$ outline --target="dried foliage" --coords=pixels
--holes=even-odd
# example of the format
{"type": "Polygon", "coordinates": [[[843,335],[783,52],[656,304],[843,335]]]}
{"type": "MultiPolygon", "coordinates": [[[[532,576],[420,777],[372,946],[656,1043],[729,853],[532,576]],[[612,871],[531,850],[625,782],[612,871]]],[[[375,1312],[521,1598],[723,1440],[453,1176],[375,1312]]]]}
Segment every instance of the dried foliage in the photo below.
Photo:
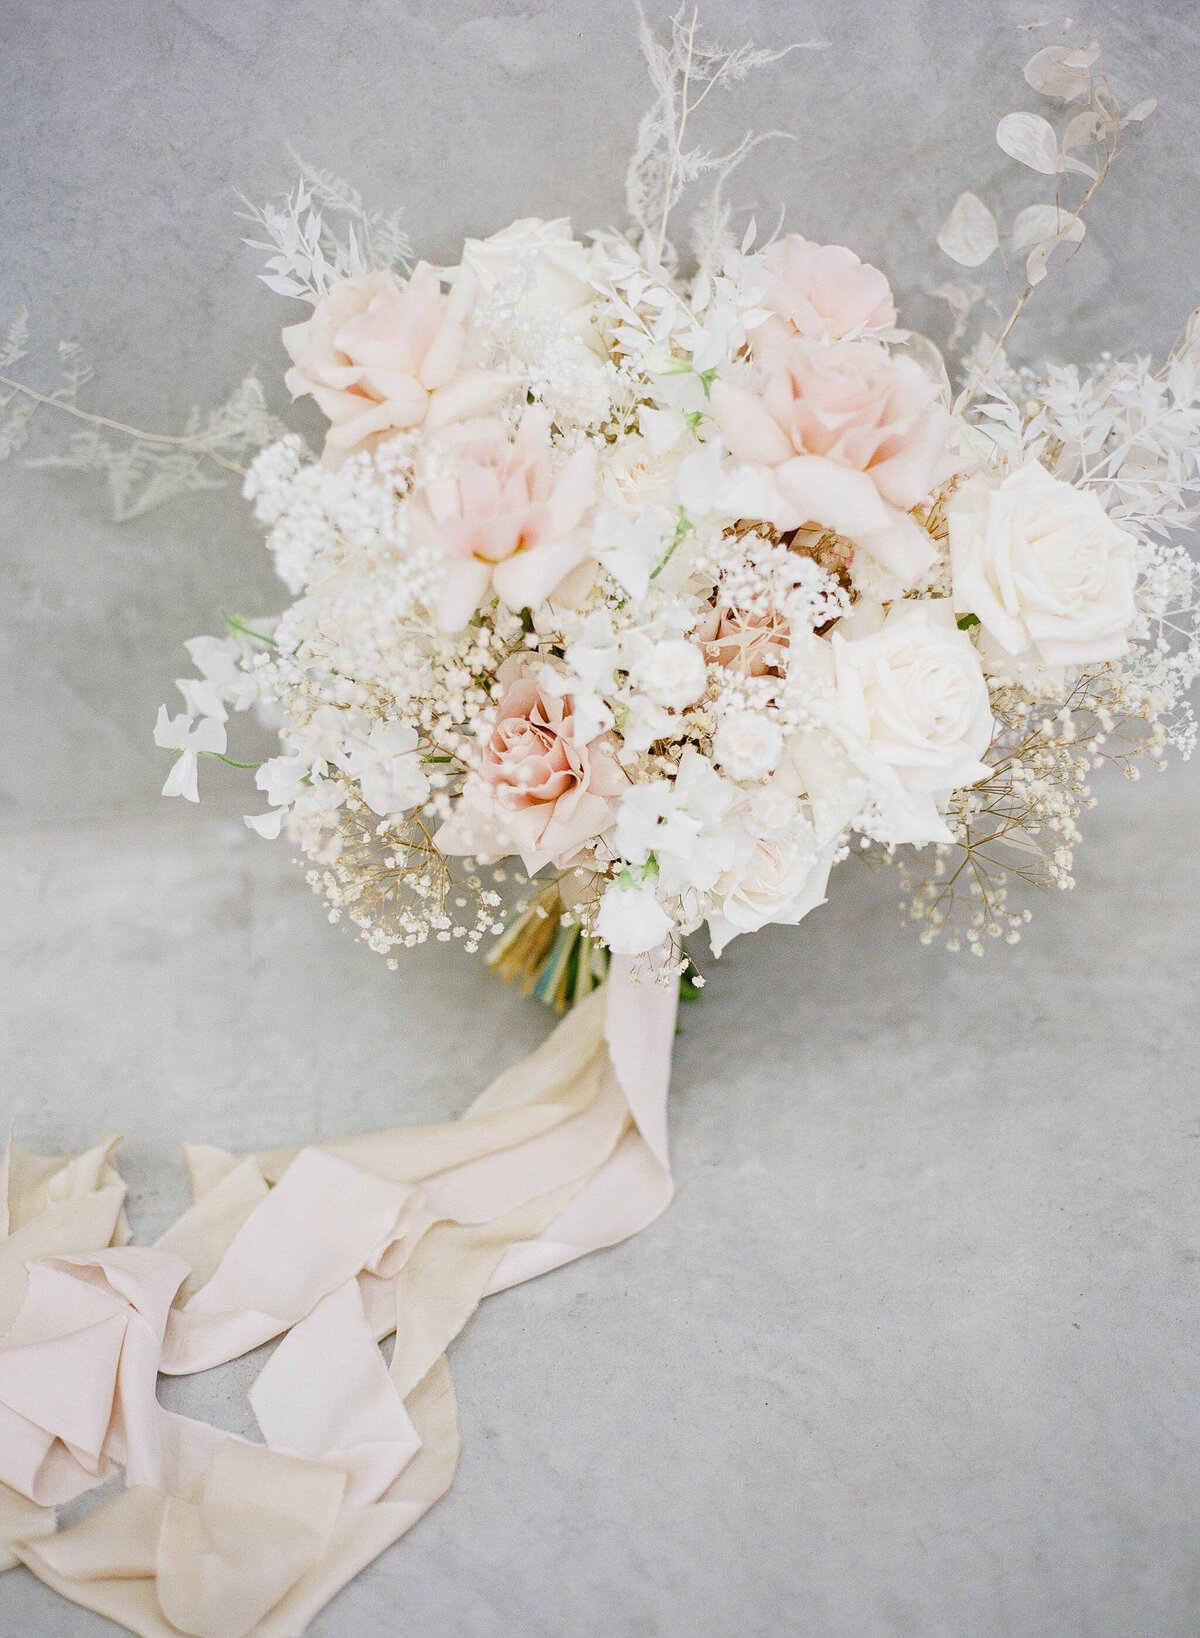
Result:
{"type": "Polygon", "coordinates": [[[261,279],[274,293],[315,303],[323,297],[333,282],[377,270],[409,271],[412,264],[412,246],[401,226],[401,213],[368,211],[358,190],[341,177],[312,167],[292,151],[300,176],[292,191],[259,207],[245,200],[243,218],[253,223],[265,237],[244,240],[249,247],[270,253],[261,279]]]}
{"type": "Polygon", "coordinates": [[[1005,369],[1004,347],[1038,285],[1076,254],[1086,234],[1084,215],[1121,154],[1157,105],[1150,98],[1123,112],[1104,73],[1100,43],[1092,38],[1080,44],[1056,43],[1040,49],[1025,66],[1024,77],[1032,89],[1063,107],[1056,125],[1039,112],[1015,111],[998,120],[996,138],[1000,149],[1034,174],[1053,179],[1053,197],[1021,208],[1007,232],[1001,232],[993,212],[974,192],[961,193],[937,236],[941,251],[961,266],[972,269],[987,265],[998,252],[1003,274],[991,292],[981,281],[947,283],[934,292],[950,303],[956,320],[953,344],[960,344],[973,324],[976,331],[968,351],[958,409],[965,409],[986,387],[994,371],[1005,369]],[[1001,303],[1006,289],[1012,303],[1005,315],[1001,303]],[[1014,258],[1024,256],[1022,272],[1014,272],[1014,258]],[[999,320],[993,331],[990,314],[999,320]]]}
{"type": "Polygon", "coordinates": [[[658,40],[639,8],[640,40],[656,98],[639,123],[634,151],[626,171],[626,203],[636,246],[650,268],[672,267],[677,257],[668,237],[669,218],[688,186],[707,174],[715,179],[712,193],[697,220],[697,248],[701,263],[711,260],[729,225],[721,199],[722,184],[752,149],[772,133],[747,133],[731,150],[717,155],[700,146],[685,146],[690,124],[712,89],[738,84],[754,71],[780,61],[795,49],[821,49],[819,42],[806,42],[775,50],[760,49],[749,43],[730,50],[706,41],[698,34],[699,12],[683,7],[671,18],[666,42],[658,40]]]}
{"type": "Polygon", "coordinates": [[[475,872],[444,856],[434,844],[429,826],[420,812],[410,813],[401,824],[384,828],[349,781],[339,781],[343,794],[337,810],[326,810],[324,825],[309,818],[310,835],[304,838],[306,852],[318,865],[306,874],[310,886],[327,901],[330,922],[349,921],[372,950],[391,958],[395,949],[412,947],[433,935],[436,940],[462,939],[469,952],[477,949],[485,936],[499,932],[504,925],[497,915],[502,897],[475,872]]]}
{"type": "Polygon", "coordinates": [[[99,476],[106,484],[113,518],[123,522],[190,491],[224,486],[226,473],[243,476],[253,455],[285,434],[287,428],[268,411],[261,385],[254,376],[246,377],[223,404],[206,414],[193,408],[182,435],[146,431],[84,409],[77,400],[94,373],[77,343],[60,343],[58,350],[58,385],[44,393],[7,373],[27,352],[27,320],[23,312],[10,324],[0,355],[0,461],[25,447],[34,417],[41,408],[64,413],[81,425],[64,449],[27,460],[28,466],[66,468],[99,476]]]}

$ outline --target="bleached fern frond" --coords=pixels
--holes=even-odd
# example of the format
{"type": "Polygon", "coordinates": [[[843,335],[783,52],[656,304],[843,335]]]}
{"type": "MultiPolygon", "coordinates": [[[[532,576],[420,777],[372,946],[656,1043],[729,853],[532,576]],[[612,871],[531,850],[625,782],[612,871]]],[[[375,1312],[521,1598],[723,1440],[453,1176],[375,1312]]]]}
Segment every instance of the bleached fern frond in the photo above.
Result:
{"type": "MultiPolygon", "coordinates": [[[[240,474],[254,453],[286,434],[287,428],[268,411],[261,385],[254,376],[247,377],[221,406],[205,414],[193,408],[182,436],[151,434],[79,411],[72,411],[91,424],[72,437],[66,450],[29,461],[30,466],[68,468],[98,475],[105,480],[115,522],[136,517],[179,495],[197,490],[222,487],[226,480],[213,466],[240,474]],[[105,436],[105,430],[124,434],[119,442],[105,436]]],[[[60,409],[72,406],[57,400],[60,409]]]]}
{"type": "Polygon", "coordinates": [[[761,133],[747,133],[733,151],[707,168],[716,173],[713,187],[690,219],[691,246],[699,275],[713,274],[719,266],[726,249],[732,241],[732,208],[725,196],[725,187],[734,171],[747,156],[764,142],[775,139],[796,140],[791,133],[773,131],[761,133]]]}
{"type": "Polygon", "coordinates": [[[27,439],[29,425],[38,407],[34,401],[13,394],[0,399],[0,461],[4,460],[23,447],[27,439]]]}
{"type": "Polygon", "coordinates": [[[269,253],[261,280],[276,293],[316,303],[327,293],[330,283],[382,269],[406,270],[411,266],[412,247],[401,227],[399,213],[369,212],[358,190],[342,178],[310,166],[293,152],[301,177],[291,192],[258,208],[243,198],[243,219],[253,222],[265,237],[245,239],[245,244],[269,253]],[[342,219],[336,224],[329,220],[330,212],[342,219]]]}
{"type": "Polygon", "coordinates": [[[288,427],[268,410],[262,385],[254,375],[248,375],[234,390],[222,405],[202,417],[199,409],[192,409],[184,436],[185,442],[204,450],[222,452],[235,460],[247,457],[288,434],[288,427]]]}
{"type": "Polygon", "coordinates": [[[74,406],[77,402],[79,390],[91,380],[94,374],[93,368],[87,360],[81,344],[73,342],[59,342],[58,353],[62,383],[54,396],[61,404],[74,406]]]}
{"type": "Polygon", "coordinates": [[[163,448],[142,442],[120,444],[107,440],[95,427],[73,434],[65,451],[30,461],[30,466],[66,468],[95,475],[105,480],[113,521],[122,522],[141,515],[159,505],[191,491],[224,487],[224,479],[212,470],[202,456],[182,448],[163,448]]]}
{"type": "MultiPolygon", "coordinates": [[[[689,121],[714,87],[738,83],[754,70],[775,63],[796,49],[820,49],[821,42],[797,43],[778,50],[762,49],[748,43],[729,51],[698,37],[698,11],[682,8],[672,16],[667,41],[657,40],[639,5],[639,38],[656,98],[639,123],[635,147],[626,172],[626,202],[635,241],[645,260],[653,267],[661,267],[673,257],[667,234],[670,215],[688,184],[707,172],[727,176],[757,138],[753,132],[732,152],[716,157],[702,149],[684,147],[689,121]]],[[[719,198],[711,210],[719,213],[719,198]]]]}
{"type": "Polygon", "coordinates": [[[373,268],[408,271],[413,264],[414,253],[411,241],[401,225],[402,211],[385,212],[368,210],[358,189],[343,178],[312,166],[294,149],[289,149],[290,154],[314,202],[324,209],[335,211],[345,217],[349,223],[357,224],[369,265],[373,268]]]}
{"type": "Polygon", "coordinates": [[[92,369],[77,343],[59,345],[59,383],[51,392],[41,392],[7,374],[8,368],[24,354],[28,335],[23,314],[11,325],[0,355],[0,461],[12,455],[26,445],[32,421],[40,409],[56,409],[81,424],[65,448],[27,461],[29,466],[67,468],[100,475],[106,484],[115,521],[133,518],[180,494],[224,485],[228,473],[241,475],[253,454],[284,435],[287,428],[268,411],[261,384],[252,376],[244,380],[221,406],[206,413],[193,409],[182,435],[148,432],[79,407],[79,391],[92,377],[92,369]]]}
{"type": "Polygon", "coordinates": [[[22,309],[11,322],[7,330],[3,344],[0,344],[0,370],[7,370],[25,355],[28,338],[28,324],[26,311],[22,309]]]}

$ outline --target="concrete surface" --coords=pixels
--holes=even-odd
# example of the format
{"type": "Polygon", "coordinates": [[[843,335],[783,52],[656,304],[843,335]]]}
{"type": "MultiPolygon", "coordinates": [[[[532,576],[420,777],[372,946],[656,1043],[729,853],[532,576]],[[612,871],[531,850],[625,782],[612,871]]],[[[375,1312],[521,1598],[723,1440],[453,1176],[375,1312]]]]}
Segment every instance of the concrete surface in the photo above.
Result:
{"type": "MultiPolygon", "coordinates": [[[[662,1221],[633,1242],[488,1301],[452,1353],[466,1450],[455,1488],[425,1521],[337,1599],[311,1629],[322,1638],[867,1638],[1192,1638],[1200,1596],[1200,1376],[1195,1323],[1200,1277],[1196,805],[1200,783],[1192,769],[1104,792],[1074,895],[1043,901],[1021,947],[955,959],[919,948],[896,914],[894,879],[844,869],[832,902],[796,931],[778,929],[732,946],[683,1022],[671,1102],[678,1198],[662,1221]]],[[[27,1145],[72,1150],[109,1125],[131,1134],[120,1163],[133,1186],[136,1232],[152,1236],[184,1205],[181,1138],[254,1147],[445,1116],[542,1035],[548,1020],[468,961],[436,946],[416,953],[397,972],[327,924],[285,851],[192,813],[67,832],[9,833],[0,856],[11,893],[0,933],[8,980],[0,1000],[9,1115],[27,1145]]],[[[113,1628],[60,1602],[20,1570],[0,1579],[0,1629],[7,1638],[100,1638],[113,1628]]],[[[249,1431],[240,1399],[256,1362],[164,1389],[170,1403],[249,1431]]]]}
{"type": "MultiPolygon", "coordinates": [[[[1025,943],[977,962],[921,950],[895,916],[896,882],[847,865],[829,906],[804,925],[733,945],[679,1039],[672,1123],[679,1199],[639,1240],[490,1301],[453,1352],[466,1452],[451,1496],[321,1616],[315,1638],[1186,1638],[1200,1610],[1199,1279],[1196,772],[1105,792],[1072,896],[1042,903],[1025,943]]],[[[255,613],[282,602],[256,533],[234,493],[199,496],[117,528],[88,479],[0,467],[5,523],[0,569],[0,1111],[26,1145],[65,1153],[118,1126],[138,1234],[152,1237],[185,1204],[181,1138],[254,1148],[452,1113],[545,1032],[546,1018],[451,951],[419,951],[396,973],[326,923],[286,855],[245,833],[240,780],[209,768],[202,813],[167,810],[149,725],[182,666],[181,640],[215,625],[221,605],[255,613]]],[[[291,181],[286,144],[360,184],[372,205],[403,203],[414,241],[436,259],[521,213],[571,213],[582,228],[619,217],[623,161],[647,92],[624,0],[2,0],[0,319],[27,305],[35,344],[26,379],[45,386],[59,337],[84,340],[97,366],[91,405],[160,430],[217,401],[253,362],[281,411],[279,327],[296,313],[257,284],[233,214],[237,189],[259,200],[291,181]]],[[[995,116],[1036,102],[1019,77],[1036,9],[1013,0],[707,0],[714,35],[773,43],[820,36],[832,47],[754,80],[744,101],[711,102],[706,137],[719,150],[751,123],[800,138],[748,163],[738,193],[759,218],[851,244],[889,269],[910,322],[943,336],[934,232],[961,187],[1027,202],[991,137],[995,116]]],[[[1128,102],[1157,93],[1162,110],[1100,198],[1085,249],[1027,329],[1025,347],[1067,357],[1165,347],[1200,296],[1196,0],[1097,0],[1088,13],[1128,102]]],[[[98,1638],[115,1630],[15,1573],[0,1578],[2,1638],[98,1638]]],[[[162,1390],[171,1403],[243,1430],[249,1364],[162,1390]]],[[[39,453],[67,434],[48,423],[39,453]]]]}

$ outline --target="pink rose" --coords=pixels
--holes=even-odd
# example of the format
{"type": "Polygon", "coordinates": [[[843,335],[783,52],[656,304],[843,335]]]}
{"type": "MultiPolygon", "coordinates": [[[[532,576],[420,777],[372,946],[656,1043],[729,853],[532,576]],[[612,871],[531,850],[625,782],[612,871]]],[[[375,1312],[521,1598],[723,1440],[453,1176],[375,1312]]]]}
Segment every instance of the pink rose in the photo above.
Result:
{"type": "Polygon", "coordinates": [[[442,630],[459,630],[491,591],[515,611],[543,602],[588,555],[588,538],[578,526],[595,498],[596,452],[590,445],[573,453],[556,472],[551,465],[550,416],[543,408],[527,409],[514,440],[499,419],[472,419],[445,430],[426,448],[420,492],[425,528],[431,529],[447,558],[436,618],[442,630]]]}
{"type": "Polygon", "coordinates": [[[434,841],[445,855],[469,854],[492,859],[511,852],[519,855],[531,876],[550,862],[560,869],[616,820],[616,797],[627,784],[604,737],[585,746],[576,739],[570,700],[545,692],[531,677],[517,676],[505,689],[494,726],[451,818],[440,828],[434,841]]]}
{"type": "Polygon", "coordinates": [[[730,452],[763,472],[768,520],[783,530],[813,524],[841,533],[881,563],[907,589],[932,563],[934,551],[930,538],[907,513],[929,493],[946,442],[948,417],[938,384],[911,358],[891,355],[881,344],[868,341],[822,343],[798,337],[763,352],[759,362],[759,391],[717,379],[711,389],[712,410],[730,452]]]}
{"type": "Polygon", "coordinates": [[[294,363],[284,379],[294,398],[310,393],[332,423],[326,435],[326,459],[337,464],[354,450],[399,430],[422,426],[430,430],[493,410],[513,385],[508,377],[479,367],[482,355],[479,341],[468,328],[478,289],[471,274],[460,273],[449,296],[442,293],[439,273],[422,262],[403,287],[390,272],[377,272],[343,281],[332,287],[307,321],[284,329],[283,342],[294,363]]]}
{"type": "Polygon", "coordinates": [[[885,332],[894,328],[897,315],[888,281],[880,270],[863,262],[847,247],[817,245],[791,233],[764,250],[752,278],[761,272],[766,288],[760,304],[773,315],[751,334],[751,345],[756,354],[797,334],[816,339],[840,339],[851,332],[885,332]]]}

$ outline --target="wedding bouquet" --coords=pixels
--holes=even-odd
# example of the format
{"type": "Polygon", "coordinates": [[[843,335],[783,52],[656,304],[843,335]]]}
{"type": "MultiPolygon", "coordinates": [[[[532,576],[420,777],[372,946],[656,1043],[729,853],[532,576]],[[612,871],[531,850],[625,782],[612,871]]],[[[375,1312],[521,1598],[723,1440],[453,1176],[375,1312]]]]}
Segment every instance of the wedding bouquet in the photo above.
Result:
{"type": "MultiPolygon", "coordinates": [[[[679,19],[673,53],[647,42],[661,95],[628,174],[631,232],[574,236],[567,221],[520,220],[486,240],[467,240],[456,267],[381,265],[355,234],[333,236],[306,185],[263,213],[271,288],[312,308],[283,331],[291,395],[312,398],[330,422],[318,460],[290,433],[257,455],[244,484],[292,602],[278,619],[243,622],[187,645],[202,676],[180,681],[186,712],[158,715],[157,744],[180,753],[164,791],[197,799],[197,755],[225,753],[227,713],[255,707],[279,729],[282,750],[254,774],[269,807],[245,821],[265,838],[284,834],[310,861],[309,882],[385,956],[430,937],[458,941],[562,1006],[601,982],[609,955],[671,950],[668,967],[683,973],[682,937],[705,926],[715,955],[740,933],[800,920],[823,901],[830,870],[854,848],[900,865],[921,936],[982,954],[987,937],[1017,941],[1029,908],[1009,903],[1009,877],[1067,888],[1092,769],[1190,748],[1195,730],[1183,695],[1200,662],[1193,562],[1163,537],[1191,522],[1200,432],[1197,337],[1191,327],[1163,369],[1105,359],[1097,369],[1012,367],[1002,345],[1045,274],[1080,247],[1086,206],[1149,104],[1122,115],[1088,47],[1046,47],[1026,68],[1028,82],[1074,109],[1060,134],[1040,115],[1016,112],[999,123],[1000,146],[1052,185],[1053,198],[1020,210],[1007,241],[1026,257],[1011,316],[975,341],[956,392],[938,349],[902,325],[886,275],[846,249],[787,234],[758,247],[754,223],[734,247],[721,203],[708,209],[697,267],[684,277],[665,232],[688,162],[674,137],[691,97],[767,56],[700,52],[679,19]]],[[[1000,250],[995,217],[966,192],[941,231],[942,250],[973,268],[1000,250]]],[[[979,285],[943,288],[964,331],[985,298],[979,285]]]]}
{"type": "Polygon", "coordinates": [[[15,330],[0,355],[0,453],[17,445],[39,402],[86,422],[65,461],[103,471],[124,514],[258,450],[244,481],[292,603],[187,645],[200,675],[182,680],[183,712],[159,711],[157,744],[176,753],[164,791],[196,801],[201,756],[251,767],[263,799],[246,823],[305,854],[313,887],[387,959],[429,937],[462,944],[568,1013],[536,1054],[501,1074],[457,1121],[248,1156],[189,1149],[194,1203],[153,1248],[130,1246],[111,1136],[67,1163],[8,1148],[0,1178],[0,1558],[148,1638],[294,1638],[337,1589],[414,1524],[452,1482],[458,1431],[445,1351],[483,1298],[639,1231],[671,1200],[665,1103],[678,996],[700,982],[681,941],[703,927],[718,955],[737,934],[805,918],[851,850],[898,866],[921,939],[982,954],[989,938],[1015,942],[1030,911],[1008,899],[1011,879],[1067,888],[1093,769],[1114,762],[1132,776],[1195,738],[1186,692],[1200,665],[1197,571],[1182,544],[1200,486],[1200,325],[1193,317],[1168,359],[1016,367],[1005,350],[1024,309],[1085,238],[1087,206],[1153,105],[1120,111],[1092,43],[1047,45],[1025,67],[1026,81],[1065,109],[1058,121],[1019,111],[999,121],[999,145],[1046,185],[1003,235],[984,201],[964,192],[938,236],[942,251],[979,277],[946,285],[957,365],[902,324],[886,275],[844,247],[733,229],[720,184],[754,138],[718,162],[682,142],[701,99],[780,54],[709,49],[681,14],[665,44],[643,37],[656,91],[628,175],[629,231],[574,236],[567,222],[527,219],[465,247],[456,267],[413,263],[394,221],[368,215],[347,187],[310,172],[285,202],[256,212],[271,289],[312,309],[283,329],[290,392],[313,399],[329,424],[318,456],[273,421],[254,382],[183,436],[137,435],[77,406],[78,367],[56,395],[38,394],[8,374],[24,342],[15,330]],[[281,1338],[249,1393],[262,1444],[163,1409],[157,1375],[201,1372],[281,1338]],[[668,235],[682,189],[706,169],[717,173],[687,268],[668,235]],[[229,714],[251,710],[280,734],[280,752],[258,766],[227,754],[229,714]],[[96,1489],[120,1466],[127,1486],[60,1531],[53,1509],[96,1489]]]}

